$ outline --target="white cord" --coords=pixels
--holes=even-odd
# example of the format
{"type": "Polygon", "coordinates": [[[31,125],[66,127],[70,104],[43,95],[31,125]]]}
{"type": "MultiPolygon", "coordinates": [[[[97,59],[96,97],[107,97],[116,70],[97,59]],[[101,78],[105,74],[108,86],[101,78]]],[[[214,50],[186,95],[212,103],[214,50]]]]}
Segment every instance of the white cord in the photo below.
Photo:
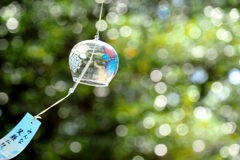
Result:
{"type": "Polygon", "coordinates": [[[102,2],[100,12],[98,24],[96,35],[96,37],[97,35],[99,39],[99,32],[101,24],[102,13],[103,9],[103,3],[105,2],[102,2]]]}
{"type": "Polygon", "coordinates": [[[74,92],[82,78],[92,62],[93,56],[95,53],[97,41],[98,41],[99,37],[100,24],[102,15],[103,5],[104,2],[102,2],[101,7],[99,18],[97,31],[95,37],[95,43],[92,55],[91,55],[90,59],[84,68],[82,72],[75,83],[72,88],[70,88],[67,95],[58,101],[56,102],[52,105],[41,112],[35,116],[34,117],[31,123],[33,123],[35,119],[41,119],[40,115],[44,114],[46,112],[50,109],[58,104],[64,100],[74,92]]]}

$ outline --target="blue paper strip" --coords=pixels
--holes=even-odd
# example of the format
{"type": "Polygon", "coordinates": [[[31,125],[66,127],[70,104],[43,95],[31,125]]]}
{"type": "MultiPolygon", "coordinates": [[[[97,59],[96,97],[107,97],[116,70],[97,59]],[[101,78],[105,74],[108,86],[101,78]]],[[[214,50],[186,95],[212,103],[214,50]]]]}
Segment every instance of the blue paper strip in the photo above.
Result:
{"type": "Polygon", "coordinates": [[[0,160],[4,160],[13,158],[23,151],[26,146],[27,146],[34,136],[38,129],[41,124],[41,122],[36,119],[31,123],[34,117],[31,114],[27,113],[26,114],[20,122],[5,136],[1,139],[0,140],[0,160]]]}

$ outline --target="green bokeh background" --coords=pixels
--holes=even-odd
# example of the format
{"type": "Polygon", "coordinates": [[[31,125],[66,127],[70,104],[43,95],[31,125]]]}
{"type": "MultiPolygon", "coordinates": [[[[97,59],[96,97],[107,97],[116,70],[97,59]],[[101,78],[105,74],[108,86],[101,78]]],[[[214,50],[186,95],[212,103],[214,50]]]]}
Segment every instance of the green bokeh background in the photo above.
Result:
{"type": "MultiPolygon", "coordinates": [[[[118,53],[120,61],[118,73],[107,88],[99,88],[83,85],[79,85],[75,92],[67,99],[57,106],[42,115],[42,125],[34,138],[25,150],[15,160],[78,160],[175,160],[198,159],[207,160],[230,159],[238,159],[240,147],[239,142],[239,112],[240,76],[239,65],[240,37],[239,8],[240,2],[236,0],[140,0],[105,0],[102,18],[107,26],[103,24],[100,39],[112,45],[118,53]]],[[[21,0],[17,1],[1,0],[0,5],[0,84],[0,137],[6,135],[20,120],[28,112],[35,115],[65,96],[74,83],[71,77],[68,64],[68,58],[71,48],[78,42],[94,38],[100,9],[101,0],[21,0]]]]}

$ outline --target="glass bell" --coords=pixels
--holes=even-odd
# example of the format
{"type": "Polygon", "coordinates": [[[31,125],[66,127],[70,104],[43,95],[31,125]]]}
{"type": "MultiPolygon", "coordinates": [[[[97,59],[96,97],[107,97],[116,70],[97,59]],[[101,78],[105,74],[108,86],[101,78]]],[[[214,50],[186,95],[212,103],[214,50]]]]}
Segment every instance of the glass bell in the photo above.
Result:
{"type": "Polygon", "coordinates": [[[110,45],[97,39],[92,39],[94,40],[87,40],[77,43],[72,49],[69,56],[69,64],[72,77],[74,82],[77,82],[88,85],[100,87],[105,87],[109,84],[116,74],[117,70],[118,70],[119,60],[118,56],[114,48],[110,45]],[[84,72],[85,72],[80,80],[80,82],[78,79],[83,71],[84,72]],[[89,67],[88,65],[89,61],[91,61],[89,67]]]}

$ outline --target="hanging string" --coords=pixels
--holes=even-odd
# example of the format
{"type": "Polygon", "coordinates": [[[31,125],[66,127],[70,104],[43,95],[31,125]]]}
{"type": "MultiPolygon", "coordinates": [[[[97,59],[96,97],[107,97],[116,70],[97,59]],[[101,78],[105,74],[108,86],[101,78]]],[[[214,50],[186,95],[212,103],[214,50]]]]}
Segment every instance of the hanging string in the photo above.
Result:
{"type": "Polygon", "coordinates": [[[95,53],[97,41],[99,40],[99,34],[101,23],[102,14],[103,8],[103,6],[104,0],[101,4],[101,6],[99,18],[97,29],[97,31],[95,37],[95,43],[94,47],[93,52],[88,62],[84,68],[80,75],[75,83],[72,88],[70,88],[67,95],[53,104],[49,107],[44,110],[35,116],[34,117],[31,123],[33,123],[35,119],[41,119],[40,115],[44,114],[46,112],[53,107],[60,103],[68,97],[74,92],[81,80],[87,70],[92,62],[93,56],[95,53]]]}
{"type": "Polygon", "coordinates": [[[33,118],[32,122],[36,119],[41,119],[40,115],[41,115],[46,112],[53,107],[61,102],[68,97],[71,93],[70,92],[67,94],[68,95],[56,102],[52,105],[38,114],[35,116],[34,115],[34,120],[33,118]]]}
{"type": "Polygon", "coordinates": [[[101,5],[100,13],[99,18],[97,29],[96,35],[98,39],[99,37],[99,32],[101,24],[102,13],[103,9],[103,6],[104,0],[101,5]]]}

